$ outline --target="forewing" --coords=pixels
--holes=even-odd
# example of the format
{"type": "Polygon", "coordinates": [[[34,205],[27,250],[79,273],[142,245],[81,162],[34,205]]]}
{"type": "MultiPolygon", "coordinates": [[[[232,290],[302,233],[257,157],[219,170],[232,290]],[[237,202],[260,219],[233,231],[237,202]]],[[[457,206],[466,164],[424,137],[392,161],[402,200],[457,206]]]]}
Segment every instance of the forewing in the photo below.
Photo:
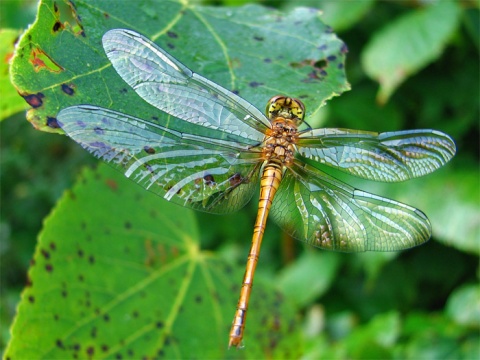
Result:
{"type": "Polygon", "coordinates": [[[427,241],[431,235],[431,226],[427,217],[420,211],[407,205],[358,190],[351,187],[314,168],[304,165],[296,164],[286,172],[273,202],[271,210],[271,217],[286,231],[294,237],[320,248],[344,252],[381,251],[395,251],[407,249],[421,244],[427,241]]]}
{"type": "Polygon", "coordinates": [[[157,108],[179,119],[211,129],[214,129],[251,140],[252,144],[261,142],[269,123],[263,114],[252,105],[238,96],[216,84],[194,73],[166,52],[149,40],[141,35],[130,30],[116,29],[103,34],[103,45],[107,56],[119,75],[146,101],[157,108]]]}
{"type": "Polygon", "coordinates": [[[145,188],[179,204],[199,210],[215,213],[225,213],[235,211],[244,206],[252,196],[258,177],[258,161],[254,152],[245,152],[229,147],[230,142],[226,142],[224,147],[223,142],[180,133],[140,119],[106,109],[87,105],[70,107],[60,111],[57,117],[59,124],[66,134],[94,155],[120,169],[127,176],[145,188]]]}
{"type": "Polygon", "coordinates": [[[421,176],[434,171],[450,160],[455,154],[455,145],[452,139],[446,134],[433,130],[417,130],[379,133],[339,129],[315,129],[301,134],[298,144],[298,151],[302,156],[333,167],[353,175],[372,180],[390,182],[401,181],[421,176]]]}

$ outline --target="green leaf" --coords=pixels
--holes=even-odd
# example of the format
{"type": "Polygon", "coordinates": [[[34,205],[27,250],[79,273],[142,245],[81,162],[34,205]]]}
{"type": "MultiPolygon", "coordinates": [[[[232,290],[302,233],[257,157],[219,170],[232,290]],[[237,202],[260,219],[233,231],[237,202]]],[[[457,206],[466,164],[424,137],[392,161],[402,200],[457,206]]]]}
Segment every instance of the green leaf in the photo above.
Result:
{"type": "Polygon", "coordinates": [[[2,60],[0,64],[0,87],[1,91],[0,104],[0,121],[18,112],[27,108],[27,106],[23,100],[18,95],[10,81],[9,70],[9,60],[13,55],[15,43],[22,31],[11,29],[0,29],[0,58],[2,60]]]}
{"type": "Polygon", "coordinates": [[[335,1],[325,0],[318,4],[323,13],[322,19],[337,32],[345,30],[353,26],[372,8],[375,3],[375,0],[349,1],[335,1]]]}
{"type": "Polygon", "coordinates": [[[307,115],[316,113],[326,100],[349,89],[344,70],[346,47],[320,19],[318,10],[298,8],[284,14],[258,5],[248,5],[236,8],[198,6],[182,1],[141,2],[136,7],[127,2],[98,1],[82,0],[68,6],[51,0],[40,3],[37,21],[20,40],[11,70],[14,84],[19,92],[33,108],[26,115],[37,129],[59,132],[55,127],[55,116],[60,109],[74,104],[89,104],[110,108],[145,118],[166,116],[142,100],[122,81],[109,62],[101,46],[101,37],[108,30],[114,28],[130,28],[149,37],[192,70],[229,89],[234,91],[260,109],[264,109],[268,99],[280,93],[301,98],[307,108],[307,115]]]}
{"type": "Polygon", "coordinates": [[[281,6],[286,9],[301,6],[314,7],[320,9],[322,14],[322,20],[327,24],[333,28],[335,32],[340,32],[353,26],[362,19],[363,16],[372,8],[375,3],[375,0],[347,1],[342,1],[320,0],[313,2],[310,0],[284,0],[281,6]]]}
{"type": "Polygon", "coordinates": [[[72,191],[66,193],[45,222],[29,273],[28,285],[23,293],[17,316],[12,329],[12,339],[6,351],[6,358],[17,359],[114,358],[264,358],[267,353],[274,358],[296,357],[302,352],[293,309],[277,294],[260,281],[257,282],[252,297],[246,331],[244,351],[228,350],[228,333],[235,307],[243,271],[228,266],[209,252],[200,250],[197,227],[192,212],[162,200],[137,186],[117,172],[104,165],[98,172],[86,171],[72,191]]]}
{"type": "Polygon", "coordinates": [[[396,358],[417,359],[472,359],[477,358],[480,348],[478,329],[469,329],[465,327],[459,326],[451,321],[447,316],[418,313],[411,313],[405,318],[402,334],[404,338],[404,342],[396,347],[396,358]]]}
{"type": "MultiPolygon", "coordinates": [[[[339,341],[328,351],[323,354],[322,358],[343,358],[366,359],[387,359],[392,357],[392,349],[400,334],[401,328],[400,317],[398,313],[393,311],[377,315],[367,324],[357,327],[340,341],[339,341]]],[[[349,318],[343,317],[346,321],[349,318]]]]}
{"type": "Polygon", "coordinates": [[[336,275],[339,265],[339,261],[338,254],[331,252],[323,252],[315,251],[309,251],[289,266],[283,269],[279,275],[276,283],[283,293],[300,307],[304,306],[312,302],[313,300],[322,295],[328,290],[336,275]]]}
{"type": "Polygon", "coordinates": [[[466,285],[455,291],[448,300],[447,307],[447,314],[459,324],[475,327],[478,329],[480,325],[480,288],[477,283],[474,285],[466,285]]]}
{"type": "Polygon", "coordinates": [[[345,94],[331,102],[325,109],[329,112],[330,118],[335,121],[327,126],[365,130],[374,130],[378,132],[389,131],[394,131],[405,127],[402,117],[402,111],[393,103],[388,103],[381,107],[375,104],[375,89],[371,86],[360,86],[355,86],[355,91],[350,92],[345,94]]]}
{"type": "Polygon", "coordinates": [[[362,358],[368,358],[368,346],[373,344],[385,348],[391,347],[396,341],[400,334],[401,326],[400,317],[398,312],[389,312],[383,313],[374,317],[368,324],[356,330],[350,334],[346,342],[348,347],[352,349],[357,349],[362,352],[367,351],[362,358]]]}
{"type": "Polygon", "coordinates": [[[377,33],[367,45],[362,54],[362,64],[366,73],[373,79],[380,83],[380,88],[377,98],[378,102],[385,103],[399,85],[412,75],[440,56],[449,39],[457,28],[460,19],[461,9],[456,1],[438,1],[433,4],[424,8],[414,11],[395,20],[377,33]]]}
{"type": "Polygon", "coordinates": [[[393,197],[414,206],[418,207],[428,215],[432,224],[434,238],[446,245],[454,247],[460,250],[470,252],[478,255],[480,251],[478,235],[480,231],[480,224],[478,220],[480,216],[480,208],[478,202],[480,197],[479,178],[478,170],[473,167],[464,169],[452,169],[450,165],[423,179],[416,179],[396,186],[390,190],[393,197]]]}

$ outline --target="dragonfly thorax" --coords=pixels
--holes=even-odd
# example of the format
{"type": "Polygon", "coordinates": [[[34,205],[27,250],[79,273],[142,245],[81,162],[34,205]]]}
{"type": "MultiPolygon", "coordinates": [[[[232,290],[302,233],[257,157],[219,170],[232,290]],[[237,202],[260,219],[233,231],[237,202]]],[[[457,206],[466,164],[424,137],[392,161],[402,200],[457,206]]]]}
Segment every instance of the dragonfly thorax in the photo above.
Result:
{"type": "Polygon", "coordinates": [[[266,133],[263,150],[263,158],[266,160],[274,160],[285,166],[289,166],[293,164],[296,148],[296,144],[298,140],[298,134],[296,121],[291,119],[286,119],[282,117],[278,117],[272,121],[272,127],[266,133]]]}
{"type": "Polygon", "coordinates": [[[305,111],[305,107],[300,100],[288,97],[282,95],[278,95],[271,98],[267,104],[266,110],[266,114],[271,123],[271,127],[266,133],[263,150],[263,159],[273,161],[284,166],[289,166],[293,164],[296,148],[295,144],[298,142],[298,133],[297,128],[303,120],[305,111]]]}

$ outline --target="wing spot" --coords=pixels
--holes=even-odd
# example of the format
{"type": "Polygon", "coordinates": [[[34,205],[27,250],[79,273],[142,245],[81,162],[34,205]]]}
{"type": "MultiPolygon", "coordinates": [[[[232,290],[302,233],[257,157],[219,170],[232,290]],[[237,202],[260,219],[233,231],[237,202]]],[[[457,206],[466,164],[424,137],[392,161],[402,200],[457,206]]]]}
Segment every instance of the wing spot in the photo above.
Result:
{"type": "Polygon", "coordinates": [[[213,176],[209,174],[205,175],[203,179],[204,179],[206,185],[211,186],[215,185],[216,184],[213,176]]]}
{"type": "Polygon", "coordinates": [[[94,132],[99,135],[104,135],[105,131],[104,133],[104,129],[101,128],[97,126],[97,127],[94,128],[94,132]]]}
{"type": "Polygon", "coordinates": [[[154,154],[156,153],[155,149],[149,146],[144,146],[143,150],[148,154],[154,154]]]}
{"type": "Polygon", "coordinates": [[[233,187],[235,187],[239,185],[245,180],[241,175],[240,173],[235,173],[235,174],[229,177],[230,186],[233,187]]]}

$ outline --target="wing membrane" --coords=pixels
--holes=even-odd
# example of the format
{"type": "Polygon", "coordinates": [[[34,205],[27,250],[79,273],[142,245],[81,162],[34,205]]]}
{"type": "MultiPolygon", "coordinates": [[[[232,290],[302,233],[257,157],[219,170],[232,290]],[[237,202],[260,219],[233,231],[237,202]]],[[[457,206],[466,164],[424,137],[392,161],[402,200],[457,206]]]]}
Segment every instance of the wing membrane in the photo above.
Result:
{"type": "Polygon", "coordinates": [[[271,208],[271,216],[282,228],[296,238],[323,249],[347,252],[376,251],[395,251],[407,249],[421,244],[427,241],[431,235],[431,226],[428,219],[421,211],[404,204],[361,191],[342,183],[317,169],[306,165],[295,164],[290,171],[286,172],[271,208]]]}
{"type": "Polygon", "coordinates": [[[252,140],[252,144],[261,142],[264,137],[264,131],[269,126],[269,122],[262,113],[246,101],[218,85],[194,73],[167,53],[146,38],[130,30],[115,29],[107,32],[103,37],[103,45],[107,55],[117,72],[144,100],[161,110],[179,119],[195,124],[252,140]]]}
{"type": "Polygon", "coordinates": [[[427,174],[437,169],[451,159],[455,153],[455,145],[452,139],[445,134],[434,130],[417,130],[379,133],[339,129],[314,129],[301,134],[298,146],[299,153],[305,157],[333,167],[356,176],[372,180],[389,182],[402,181],[427,174]]]}
{"type": "Polygon", "coordinates": [[[62,129],[74,140],[94,155],[120,169],[130,178],[145,188],[179,204],[199,210],[215,213],[225,213],[238,210],[248,202],[254,190],[258,176],[258,162],[256,152],[244,153],[240,150],[230,148],[230,142],[216,141],[174,131],[128,115],[97,107],[85,105],[70,107],[61,111],[57,118],[62,129]]]}

